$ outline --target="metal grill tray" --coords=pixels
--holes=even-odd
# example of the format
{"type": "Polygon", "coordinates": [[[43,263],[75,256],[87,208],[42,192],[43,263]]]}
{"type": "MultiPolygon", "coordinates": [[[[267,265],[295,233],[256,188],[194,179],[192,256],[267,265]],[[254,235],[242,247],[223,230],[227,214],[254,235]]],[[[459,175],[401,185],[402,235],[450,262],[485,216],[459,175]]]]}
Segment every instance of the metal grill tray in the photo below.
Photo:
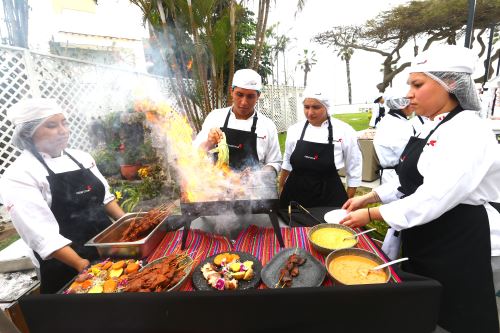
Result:
{"type": "Polygon", "coordinates": [[[141,217],[147,214],[145,211],[140,213],[130,213],[126,214],[110,226],[88,241],[84,246],[94,246],[101,257],[125,258],[134,259],[141,259],[149,255],[155,248],[167,232],[166,218],[161,222],[145,237],[137,241],[131,242],[117,242],[123,233],[129,226],[136,217],[141,217]]]}

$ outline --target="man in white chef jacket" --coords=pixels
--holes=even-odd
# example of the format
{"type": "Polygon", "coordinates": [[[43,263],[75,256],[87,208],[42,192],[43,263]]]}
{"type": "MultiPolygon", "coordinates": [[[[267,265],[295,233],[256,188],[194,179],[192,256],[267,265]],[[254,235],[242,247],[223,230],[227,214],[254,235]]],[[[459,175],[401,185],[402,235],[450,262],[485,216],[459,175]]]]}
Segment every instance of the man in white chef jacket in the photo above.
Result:
{"type": "MultiPolygon", "coordinates": [[[[208,151],[216,146],[221,140],[224,132],[229,148],[229,167],[236,172],[247,171],[265,171],[257,173],[263,183],[270,187],[277,186],[276,177],[280,170],[282,159],[276,127],[272,120],[255,109],[262,90],[262,79],[258,73],[250,69],[241,69],[235,72],[232,83],[231,93],[233,101],[232,105],[228,107],[211,111],[204,121],[202,128],[192,144],[208,151]]],[[[240,216],[227,218],[227,214],[212,218],[203,217],[193,221],[192,227],[225,235],[234,238],[245,225],[259,223],[258,216],[254,215],[248,217],[240,216]]],[[[271,226],[267,215],[261,222],[267,226],[271,226]]]]}

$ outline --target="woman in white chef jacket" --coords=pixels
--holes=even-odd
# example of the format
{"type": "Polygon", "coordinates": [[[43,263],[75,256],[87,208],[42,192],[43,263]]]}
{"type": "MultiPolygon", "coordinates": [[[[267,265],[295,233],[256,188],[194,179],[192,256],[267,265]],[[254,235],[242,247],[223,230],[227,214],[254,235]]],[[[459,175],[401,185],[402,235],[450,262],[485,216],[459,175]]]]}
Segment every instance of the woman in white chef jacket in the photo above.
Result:
{"type": "Polygon", "coordinates": [[[288,128],[281,174],[279,179],[280,197],[280,205],[282,209],[288,207],[291,201],[295,201],[305,207],[318,207],[322,206],[341,207],[347,199],[353,197],[357,187],[361,184],[362,164],[362,158],[357,139],[357,134],[351,126],[329,115],[330,104],[328,96],[319,89],[309,88],[304,92],[303,100],[305,120],[293,125],[288,128]],[[337,170],[345,166],[347,182],[347,192],[344,187],[337,170]]]}
{"type": "Polygon", "coordinates": [[[499,327],[494,288],[491,260],[492,255],[497,256],[500,252],[500,215],[495,207],[500,200],[500,151],[491,130],[475,113],[481,107],[471,76],[478,58],[471,50],[458,46],[442,45],[431,48],[416,57],[412,64],[408,81],[410,88],[407,95],[416,114],[428,117],[435,126],[425,126],[419,136],[410,139],[402,154],[398,168],[399,182],[385,184],[368,194],[349,200],[343,207],[351,212],[340,223],[352,227],[364,226],[372,219],[385,220],[389,225],[402,233],[402,255],[410,259],[401,267],[406,271],[433,278],[442,283],[443,289],[438,325],[451,332],[499,332],[499,327]],[[380,201],[385,204],[375,208],[361,209],[368,204],[380,201]]]}
{"type": "Polygon", "coordinates": [[[382,169],[381,174],[381,183],[386,183],[397,177],[395,168],[399,162],[399,158],[410,137],[414,135],[414,130],[408,118],[412,112],[409,99],[403,97],[407,94],[400,93],[393,96],[386,97],[386,104],[390,110],[387,115],[380,122],[375,133],[373,144],[382,169]]]}
{"type": "Polygon", "coordinates": [[[108,184],[97,168],[93,159],[89,154],[78,150],[66,149],[70,133],[65,115],[55,100],[36,98],[21,101],[8,110],[7,115],[9,119],[15,126],[12,143],[24,151],[5,172],[0,181],[0,194],[16,229],[22,238],[34,252],[40,266],[41,286],[41,293],[54,293],[61,289],[71,278],[88,266],[89,262],[98,258],[96,249],[83,244],[111,224],[109,216],[116,219],[125,214],[110,193],[108,184]]]}

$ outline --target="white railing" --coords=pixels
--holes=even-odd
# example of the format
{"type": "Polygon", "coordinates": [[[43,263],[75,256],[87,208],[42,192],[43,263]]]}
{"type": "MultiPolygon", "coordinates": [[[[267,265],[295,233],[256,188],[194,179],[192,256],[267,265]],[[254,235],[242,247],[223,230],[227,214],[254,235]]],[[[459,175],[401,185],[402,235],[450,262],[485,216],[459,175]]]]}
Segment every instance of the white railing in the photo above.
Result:
{"type": "MultiPolygon", "coordinates": [[[[12,125],[6,118],[6,110],[18,101],[27,97],[40,97],[55,98],[67,113],[72,133],[69,146],[91,152],[91,146],[88,133],[88,127],[91,117],[124,110],[139,96],[156,97],[172,101],[172,105],[180,112],[183,112],[176,103],[170,79],[138,72],[102,65],[80,60],[35,52],[25,49],[1,45],[0,50],[0,176],[19,154],[19,150],[9,143],[14,129],[12,125]],[[146,95],[153,91],[157,92],[158,96],[146,95]]],[[[275,123],[279,132],[283,132],[297,120],[298,97],[303,88],[276,86],[269,86],[264,89],[258,105],[259,110],[271,118],[275,123]]]]}

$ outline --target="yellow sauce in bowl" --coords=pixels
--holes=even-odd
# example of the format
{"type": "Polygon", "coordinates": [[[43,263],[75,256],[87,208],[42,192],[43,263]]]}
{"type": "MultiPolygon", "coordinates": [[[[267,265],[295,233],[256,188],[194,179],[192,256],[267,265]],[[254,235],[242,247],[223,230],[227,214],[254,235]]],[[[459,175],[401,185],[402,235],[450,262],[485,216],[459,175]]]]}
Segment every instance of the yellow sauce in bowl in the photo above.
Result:
{"type": "Polygon", "coordinates": [[[324,248],[335,250],[335,249],[348,248],[354,246],[357,242],[355,238],[344,240],[344,238],[352,236],[353,234],[346,230],[334,228],[322,228],[313,232],[311,236],[311,241],[320,246],[324,248]]]}
{"type": "Polygon", "coordinates": [[[331,275],[338,281],[345,285],[368,284],[385,283],[387,280],[387,275],[383,270],[369,271],[371,269],[379,265],[379,263],[364,257],[353,255],[345,255],[333,259],[329,264],[328,269],[331,275]]]}

